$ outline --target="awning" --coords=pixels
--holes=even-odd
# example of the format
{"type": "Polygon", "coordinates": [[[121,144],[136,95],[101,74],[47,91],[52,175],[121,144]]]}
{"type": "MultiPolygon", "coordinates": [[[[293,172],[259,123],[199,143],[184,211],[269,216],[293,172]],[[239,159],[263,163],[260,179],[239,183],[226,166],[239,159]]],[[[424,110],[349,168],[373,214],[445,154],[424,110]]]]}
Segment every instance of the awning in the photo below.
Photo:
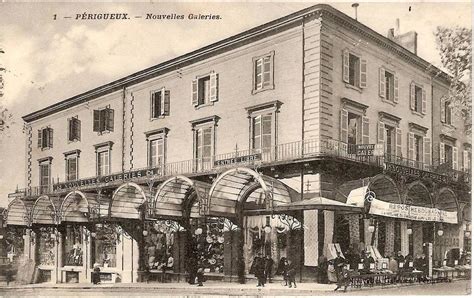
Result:
{"type": "Polygon", "coordinates": [[[147,188],[143,188],[135,183],[130,182],[122,185],[116,189],[112,196],[112,199],[110,207],[110,216],[115,218],[136,219],[140,219],[141,213],[140,209],[145,202],[150,198],[150,192],[147,188]]]}
{"type": "Polygon", "coordinates": [[[210,184],[205,182],[190,179],[184,176],[179,175],[171,178],[163,182],[158,189],[154,199],[149,206],[150,210],[148,217],[156,219],[179,219],[186,216],[193,218],[199,217],[206,212],[205,211],[208,206],[207,200],[210,187],[210,184]]]}
{"type": "Polygon", "coordinates": [[[46,195],[41,195],[35,202],[32,209],[31,214],[31,219],[33,224],[42,224],[49,225],[58,224],[59,222],[57,210],[57,207],[59,199],[54,197],[50,197],[46,195]]]}
{"type": "MultiPolygon", "coordinates": [[[[273,208],[273,213],[283,213],[289,211],[314,210],[324,210],[333,211],[348,212],[359,213],[363,211],[363,208],[358,207],[330,199],[318,196],[311,198],[289,203],[276,206],[273,208]]],[[[269,214],[272,210],[261,209],[259,210],[254,210],[244,211],[244,214],[269,214]]]]}
{"type": "Polygon", "coordinates": [[[243,204],[243,210],[265,209],[270,211],[277,206],[283,205],[299,199],[299,194],[293,189],[277,179],[258,173],[252,169],[241,167],[243,168],[235,168],[227,171],[218,176],[214,182],[210,190],[207,214],[216,216],[225,215],[234,216],[237,214],[236,209],[239,204],[243,204]]]}
{"type": "Polygon", "coordinates": [[[60,222],[80,222],[85,223],[89,221],[89,219],[98,218],[99,216],[99,203],[97,197],[97,193],[94,192],[92,193],[77,191],[72,191],[66,195],[61,205],[60,210],[60,222]]]}
{"type": "Polygon", "coordinates": [[[31,223],[30,211],[31,203],[29,207],[26,202],[19,198],[16,198],[10,203],[5,211],[4,218],[6,225],[10,225],[29,226],[31,223]]]}

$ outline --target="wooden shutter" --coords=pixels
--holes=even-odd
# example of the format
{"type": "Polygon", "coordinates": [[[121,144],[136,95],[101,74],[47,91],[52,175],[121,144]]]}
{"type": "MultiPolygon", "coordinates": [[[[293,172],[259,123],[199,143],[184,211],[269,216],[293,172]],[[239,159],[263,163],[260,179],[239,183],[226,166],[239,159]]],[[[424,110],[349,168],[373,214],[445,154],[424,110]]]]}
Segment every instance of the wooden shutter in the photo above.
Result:
{"type": "Polygon", "coordinates": [[[440,148],[439,152],[440,156],[439,157],[440,161],[440,165],[444,164],[446,162],[445,157],[445,143],[441,142],[440,143],[440,148]]]}
{"type": "Polygon", "coordinates": [[[414,111],[416,110],[415,93],[415,84],[412,82],[410,85],[410,109],[414,111]]]}
{"type": "Polygon", "coordinates": [[[470,166],[469,159],[469,151],[465,150],[463,150],[463,167],[464,171],[468,171],[469,170],[471,165],[470,166]]]}
{"type": "Polygon", "coordinates": [[[155,115],[156,105],[156,92],[152,92],[150,102],[150,117],[151,119],[156,118],[157,115],[155,115]]]}
{"type": "Polygon", "coordinates": [[[348,50],[344,50],[343,53],[343,81],[347,83],[349,83],[349,54],[348,50]]]}
{"type": "Polygon", "coordinates": [[[394,76],[394,97],[393,99],[394,103],[398,103],[399,99],[399,94],[398,77],[396,76],[394,76]]]}
{"type": "Polygon", "coordinates": [[[360,62],[360,88],[366,88],[367,86],[367,60],[363,59],[361,59],[360,62]]]}
{"type": "Polygon", "coordinates": [[[163,87],[160,92],[159,101],[159,108],[158,112],[160,116],[164,116],[165,114],[164,108],[165,96],[165,88],[163,87]]]}
{"type": "Polygon", "coordinates": [[[402,130],[400,128],[396,128],[396,156],[401,157],[402,157],[402,130]]]}
{"type": "Polygon", "coordinates": [[[423,88],[422,93],[422,111],[421,109],[422,114],[426,114],[427,112],[427,105],[426,92],[423,88]]]}
{"type": "Polygon", "coordinates": [[[72,141],[73,139],[73,124],[72,122],[73,118],[68,118],[67,120],[68,124],[67,135],[67,139],[68,141],[72,141]]]}
{"type": "Polygon", "coordinates": [[[262,76],[263,87],[270,86],[272,83],[272,72],[273,74],[272,67],[272,57],[270,54],[269,56],[265,56],[263,59],[263,78],[262,76]]]}
{"type": "Polygon", "coordinates": [[[81,138],[81,121],[79,119],[75,118],[73,118],[75,123],[76,123],[75,128],[75,137],[79,142],[81,138]]]}
{"type": "Polygon", "coordinates": [[[384,123],[379,121],[377,127],[377,143],[380,144],[385,144],[385,125],[384,123]]]}
{"type": "Polygon", "coordinates": [[[454,109],[453,105],[450,104],[449,106],[450,118],[450,123],[448,124],[453,125],[455,122],[454,113],[454,109]]]}
{"type": "Polygon", "coordinates": [[[38,144],[37,142],[38,148],[42,148],[42,131],[40,128],[38,131],[38,144]]]}
{"type": "Polygon", "coordinates": [[[385,70],[382,66],[379,70],[379,96],[383,98],[385,98],[386,94],[386,87],[385,74],[385,70]]]}
{"type": "Polygon", "coordinates": [[[218,74],[213,72],[210,75],[210,96],[209,100],[212,102],[214,102],[218,100],[218,74]]]}
{"type": "Polygon", "coordinates": [[[409,160],[413,160],[415,159],[414,152],[414,133],[410,132],[408,134],[408,158],[409,160]]]}
{"type": "Polygon", "coordinates": [[[170,115],[170,90],[164,90],[164,102],[163,111],[163,115],[167,115],[166,116],[170,115]]]}
{"type": "Polygon", "coordinates": [[[348,111],[343,109],[341,110],[340,125],[340,141],[347,143],[348,139],[348,111]]]}
{"type": "Polygon", "coordinates": [[[48,128],[47,130],[48,134],[47,132],[48,138],[48,146],[49,148],[53,148],[53,130],[52,128],[48,128]]]}
{"type": "Polygon", "coordinates": [[[440,110],[441,122],[444,123],[446,122],[446,118],[445,103],[446,100],[445,97],[441,97],[440,100],[440,110]]]}
{"type": "Polygon", "coordinates": [[[364,116],[362,118],[362,144],[369,144],[370,140],[369,129],[369,118],[364,116]]]}
{"type": "Polygon", "coordinates": [[[114,111],[115,110],[108,108],[106,110],[106,121],[105,126],[106,124],[106,129],[109,131],[113,131],[114,127],[114,111]]]}
{"type": "Polygon", "coordinates": [[[454,146],[453,145],[452,151],[453,157],[452,155],[453,164],[452,166],[454,170],[458,170],[458,148],[454,146]]]}
{"type": "Polygon", "coordinates": [[[101,111],[99,110],[94,110],[93,113],[93,131],[96,132],[100,132],[100,117],[101,111]]]}
{"type": "Polygon", "coordinates": [[[428,137],[424,137],[423,140],[423,146],[424,154],[423,163],[426,165],[430,165],[432,164],[431,155],[431,139],[428,137]]]}
{"type": "Polygon", "coordinates": [[[198,96],[198,80],[196,79],[195,78],[192,82],[192,104],[193,106],[197,106],[199,105],[198,96]]]}

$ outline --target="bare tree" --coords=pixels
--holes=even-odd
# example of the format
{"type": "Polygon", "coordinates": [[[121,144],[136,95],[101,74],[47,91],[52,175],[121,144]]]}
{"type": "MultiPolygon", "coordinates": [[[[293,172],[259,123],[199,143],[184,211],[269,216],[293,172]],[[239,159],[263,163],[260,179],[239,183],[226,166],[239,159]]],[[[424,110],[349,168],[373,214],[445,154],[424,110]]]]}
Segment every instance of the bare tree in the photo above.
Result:
{"type": "Polygon", "coordinates": [[[459,27],[451,28],[438,26],[435,32],[437,47],[440,53],[442,64],[448,71],[452,75],[452,79],[448,96],[452,107],[457,115],[462,116],[465,124],[465,133],[470,135],[472,126],[472,122],[471,118],[472,112],[472,95],[471,91],[472,83],[472,52],[471,39],[472,30],[467,28],[459,27]]]}

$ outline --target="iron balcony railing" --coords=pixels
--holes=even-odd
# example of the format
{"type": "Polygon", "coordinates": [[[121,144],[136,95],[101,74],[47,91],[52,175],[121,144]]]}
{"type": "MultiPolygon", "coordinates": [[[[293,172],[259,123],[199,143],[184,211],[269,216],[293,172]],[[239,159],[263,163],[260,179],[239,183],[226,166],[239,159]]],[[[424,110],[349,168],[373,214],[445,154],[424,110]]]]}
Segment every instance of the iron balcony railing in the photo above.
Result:
{"type": "MultiPolygon", "coordinates": [[[[188,175],[206,173],[215,173],[227,167],[244,166],[259,166],[266,165],[277,162],[294,161],[309,159],[317,157],[332,157],[382,167],[385,162],[389,162],[404,166],[421,170],[434,172],[436,168],[431,165],[398,156],[381,153],[369,156],[361,156],[357,154],[357,145],[348,144],[337,140],[329,139],[313,139],[281,144],[268,148],[239,150],[230,153],[220,154],[204,158],[196,158],[189,160],[167,163],[159,166],[135,169],[129,171],[113,173],[106,176],[114,176],[129,177],[126,179],[116,179],[112,182],[105,182],[109,185],[112,183],[120,183],[126,180],[141,180],[144,176],[131,178],[130,173],[142,170],[152,170],[154,176],[165,177],[179,175],[188,175]]],[[[16,191],[22,192],[27,196],[37,196],[46,193],[53,192],[53,187],[49,186],[38,186],[16,191]]],[[[84,178],[76,181],[91,180],[101,178],[94,175],[94,177],[84,178]]],[[[467,175],[464,172],[462,176],[465,181],[467,175]]],[[[457,177],[454,182],[461,182],[457,177]]],[[[101,183],[92,185],[96,187],[101,183]]]]}

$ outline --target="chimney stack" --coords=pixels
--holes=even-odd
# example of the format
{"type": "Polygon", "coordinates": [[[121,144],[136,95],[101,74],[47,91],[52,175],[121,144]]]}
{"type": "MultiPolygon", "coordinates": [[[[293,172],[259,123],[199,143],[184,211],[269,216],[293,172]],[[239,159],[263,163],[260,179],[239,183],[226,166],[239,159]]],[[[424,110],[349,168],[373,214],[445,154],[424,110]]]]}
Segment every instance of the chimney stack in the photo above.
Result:
{"type": "Polygon", "coordinates": [[[355,10],[355,20],[359,20],[358,19],[357,9],[359,5],[358,3],[354,3],[351,5],[355,10]]]}
{"type": "Polygon", "coordinates": [[[396,19],[395,28],[390,28],[387,34],[387,38],[388,38],[394,41],[408,50],[415,54],[417,54],[417,34],[415,31],[411,31],[401,34],[400,31],[400,22],[399,18],[396,19]]]}

